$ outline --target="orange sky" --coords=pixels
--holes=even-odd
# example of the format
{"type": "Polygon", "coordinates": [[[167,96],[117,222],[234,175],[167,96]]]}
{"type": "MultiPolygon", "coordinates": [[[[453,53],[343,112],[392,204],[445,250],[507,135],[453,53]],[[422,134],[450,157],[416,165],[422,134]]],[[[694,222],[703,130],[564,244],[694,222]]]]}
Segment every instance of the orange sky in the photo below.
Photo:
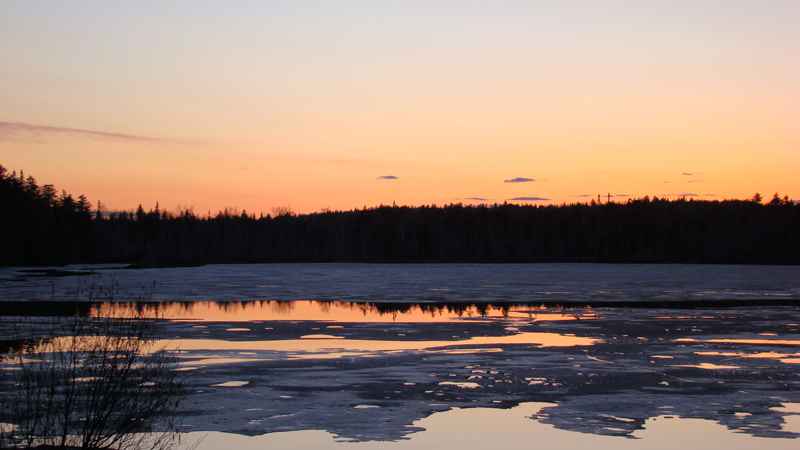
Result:
{"type": "Polygon", "coordinates": [[[757,191],[769,198],[774,192],[800,199],[800,51],[800,3],[783,1],[539,2],[237,2],[137,2],[131,5],[0,0],[0,164],[11,170],[23,169],[38,180],[117,209],[190,206],[202,213],[232,207],[258,213],[287,205],[301,213],[396,203],[408,205],[515,201],[537,203],[585,202],[599,194],[625,197],[693,195],[700,199],[747,198],[757,191]]]}

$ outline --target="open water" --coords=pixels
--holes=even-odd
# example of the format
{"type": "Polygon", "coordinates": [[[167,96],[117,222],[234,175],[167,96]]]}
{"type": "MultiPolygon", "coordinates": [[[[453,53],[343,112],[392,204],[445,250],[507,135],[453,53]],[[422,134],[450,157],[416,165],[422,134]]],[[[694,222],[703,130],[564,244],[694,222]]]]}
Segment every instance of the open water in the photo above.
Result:
{"type": "MultiPolygon", "coordinates": [[[[396,448],[612,448],[795,449],[800,439],[800,267],[758,266],[546,264],[516,265],[406,265],[300,264],[296,265],[233,265],[137,270],[114,267],[0,268],[0,317],[59,314],[50,300],[72,307],[91,283],[118,285],[113,301],[148,300],[138,306],[156,309],[166,318],[163,345],[175,351],[192,393],[187,401],[184,428],[189,442],[201,441],[198,449],[315,448],[391,449],[396,448]]],[[[129,304],[83,304],[84,310],[103,316],[129,304]]],[[[11,332],[0,322],[0,335],[11,332]]]]}

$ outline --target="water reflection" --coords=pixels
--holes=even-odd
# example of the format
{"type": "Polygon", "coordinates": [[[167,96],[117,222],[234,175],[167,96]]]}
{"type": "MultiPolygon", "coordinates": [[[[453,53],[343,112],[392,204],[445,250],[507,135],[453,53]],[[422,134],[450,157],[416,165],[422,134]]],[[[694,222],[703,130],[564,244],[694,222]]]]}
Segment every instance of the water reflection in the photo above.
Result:
{"type": "Polygon", "coordinates": [[[159,302],[121,302],[93,304],[86,302],[63,301],[55,302],[27,301],[4,301],[0,316],[55,316],[67,317],[77,315],[103,317],[117,316],[129,310],[149,310],[172,320],[243,322],[291,320],[377,323],[400,322],[437,322],[470,318],[519,318],[531,320],[586,320],[598,317],[588,308],[569,308],[519,303],[387,303],[320,301],[298,301],[229,301],[177,302],[173,301],[159,302]]]}
{"type": "MultiPolygon", "coordinates": [[[[515,449],[533,429],[540,443],[545,435],[581,446],[624,448],[657,448],[661,439],[685,447],[753,448],[756,437],[784,438],[759,441],[758,447],[786,448],[786,442],[796,445],[800,379],[797,374],[800,313],[796,308],[748,308],[689,310],[590,308],[563,309],[524,304],[381,304],[313,301],[281,302],[262,301],[92,305],[81,313],[103,316],[117,314],[120,308],[155,308],[167,319],[165,343],[178,354],[191,391],[185,430],[233,432],[244,435],[271,434],[261,440],[242,440],[242,447],[261,445],[283,448],[283,432],[308,449],[318,437],[321,449],[337,441],[356,441],[365,448],[379,448],[383,445],[428,447],[439,429],[456,431],[444,418],[461,424],[461,437],[472,419],[484,424],[497,420],[518,424],[507,442],[493,444],[515,449]],[[715,437],[702,439],[681,441],[691,432],[709,433],[715,437]],[[643,445],[621,437],[644,438],[650,445],[643,445]],[[676,436],[658,437],[657,429],[676,436]],[[519,417],[504,416],[513,410],[519,417]]],[[[472,443],[485,439],[483,435],[470,437],[472,443]]]]}
{"type": "MultiPolygon", "coordinates": [[[[585,320],[597,318],[591,310],[582,309],[577,313],[569,309],[506,303],[495,304],[485,303],[440,303],[420,304],[398,303],[373,303],[305,301],[249,301],[245,302],[167,302],[146,304],[147,308],[153,308],[173,320],[243,322],[292,320],[358,323],[387,323],[391,322],[430,323],[471,318],[521,318],[531,320],[585,320]]],[[[102,316],[113,315],[118,309],[132,306],[118,303],[112,304],[107,303],[93,307],[91,314],[102,316]]]]}
{"type": "MultiPolygon", "coordinates": [[[[447,352],[454,355],[452,347],[458,347],[459,352],[464,354],[485,350],[487,346],[526,345],[544,347],[589,346],[603,341],[599,339],[563,335],[552,333],[519,333],[506,336],[481,336],[449,341],[426,340],[422,341],[349,339],[339,336],[315,335],[303,335],[298,339],[280,339],[260,341],[237,341],[198,339],[186,339],[163,341],[156,344],[158,348],[164,347],[182,352],[212,350],[240,351],[245,350],[257,350],[263,352],[287,352],[283,357],[289,359],[304,358],[308,359],[321,358],[333,358],[345,356],[369,356],[373,353],[396,353],[406,351],[430,353],[447,352]]],[[[239,357],[238,361],[244,362],[249,360],[239,357]]],[[[255,357],[259,353],[249,353],[255,357]]]]}
{"type": "MultiPolygon", "coordinates": [[[[719,424],[703,420],[681,418],[670,415],[662,415],[648,419],[641,429],[632,434],[631,439],[568,432],[543,424],[538,424],[528,418],[538,416],[543,409],[556,406],[548,403],[524,403],[510,409],[456,409],[435,414],[415,422],[411,425],[426,432],[412,435],[406,440],[390,442],[383,441],[357,442],[343,439],[324,431],[279,432],[261,436],[250,437],[226,433],[193,433],[187,436],[190,443],[202,439],[197,450],[228,448],[243,450],[270,448],[279,448],[284,450],[313,448],[318,449],[396,450],[425,448],[442,449],[502,448],[507,450],[538,448],[614,450],[694,450],[730,450],[741,449],[784,450],[796,448],[797,442],[789,440],[765,440],[739,434],[719,424]]],[[[785,427],[800,425],[795,421],[785,427]]],[[[792,403],[789,408],[798,406],[792,403]]]]}
{"type": "Polygon", "coordinates": [[[552,429],[606,436],[651,437],[648,430],[669,417],[711,421],[750,436],[796,438],[796,429],[785,426],[797,417],[785,405],[800,403],[800,384],[793,360],[800,314],[792,309],[744,309],[681,311],[613,309],[544,309],[531,305],[490,305],[479,312],[460,305],[454,312],[444,305],[412,305],[397,313],[361,305],[299,302],[289,307],[268,302],[224,309],[232,312],[231,320],[214,321],[220,306],[200,304],[172,324],[182,357],[199,393],[196,408],[203,420],[186,424],[208,430],[237,430],[244,435],[322,429],[341,440],[365,442],[408,439],[419,440],[419,422],[439,411],[510,408],[531,402],[548,403],[530,417],[552,429]],[[228,381],[248,381],[247,386],[223,391],[211,386],[228,381]],[[257,318],[245,325],[246,312],[257,318]],[[226,331],[233,327],[249,331],[226,331]]]}

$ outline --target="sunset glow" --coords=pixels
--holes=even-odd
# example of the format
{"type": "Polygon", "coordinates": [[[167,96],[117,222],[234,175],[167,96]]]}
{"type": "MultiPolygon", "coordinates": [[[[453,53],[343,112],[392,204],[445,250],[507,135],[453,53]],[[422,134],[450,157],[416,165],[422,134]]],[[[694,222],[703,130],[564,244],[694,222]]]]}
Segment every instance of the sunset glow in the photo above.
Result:
{"type": "Polygon", "coordinates": [[[604,201],[650,196],[705,199],[750,198],[755,192],[800,198],[800,27],[800,3],[783,1],[531,2],[216,2],[196,1],[115,3],[0,0],[0,165],[19,171],[113,210],[190,207],[202,215],[229,207],[257,214],[286,206],[299,213],[389,205],[587,202],[601,194],[604,201]]]}

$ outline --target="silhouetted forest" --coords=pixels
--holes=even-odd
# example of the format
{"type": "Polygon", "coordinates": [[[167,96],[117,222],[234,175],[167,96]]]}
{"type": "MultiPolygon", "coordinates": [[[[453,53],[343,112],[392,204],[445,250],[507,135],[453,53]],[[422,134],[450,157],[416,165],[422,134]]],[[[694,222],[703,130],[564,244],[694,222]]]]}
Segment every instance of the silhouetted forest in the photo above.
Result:
{"type": "Polygon", "coordinates": [[[184,265],[214,263],[297,262],[617,262],[648,263],[800,264],[800,206],[776,194],[769,202],[761,203],[760,194],[749,200],[700,201],[694,200],[632,199],[624,203],[583,203],[541,206],[505,204],[466,206],[458,203],[444,206],[382,206],[357,210],[293,215],[287,207],[275,216],[257,216],[227,210],[201,217],[189,210],[174,213],[141,207],[135,212],[104,213],[94,210],[84,196],[75,197],[50,185],[38,186],[34,178],[9,172],[0,165],[0,265],[59,265],[71,263],[135,263],[145,265],[184,265]]]}

